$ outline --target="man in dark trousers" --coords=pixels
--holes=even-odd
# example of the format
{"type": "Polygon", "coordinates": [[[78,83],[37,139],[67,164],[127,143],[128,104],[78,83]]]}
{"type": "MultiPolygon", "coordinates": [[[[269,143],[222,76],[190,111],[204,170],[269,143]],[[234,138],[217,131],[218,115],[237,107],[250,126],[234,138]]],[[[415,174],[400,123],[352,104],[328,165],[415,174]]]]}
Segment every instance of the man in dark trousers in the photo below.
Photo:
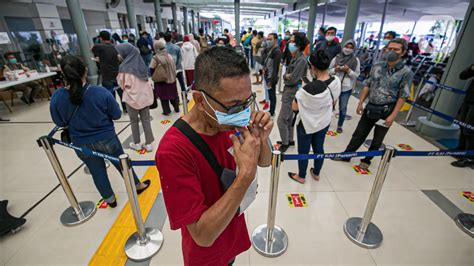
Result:
{"type": "MultiPolygon", "coordinates": [[[[457,119],[468,124],[472,126],[474,125],[474,83],[471,79],[471,81],[462,105],[458,113],[457,119]]],[[[461,132],[459,141],[459,145],[457,149],[462,150],[474,150],[474,129],[467,128],[465,127],[461,127],[461,132]]],[[[466,156],[468,157],[463,157],[454,162],[451,163],[452,166],[459,167],[474,167],[474,156],[466,156]]],[[[460,80],[466,80],[470,79],[474,77],[474,64],[473,64],[460,73],[460,80]]]]}
{"type": "MultiPolygon", "coordinates": [[[[279,74],[279,68],[282,54],[277,42],[279,36],[275,33],[270,33],[267,38],[267,46],[264,57],[263,65],[265,88],[268,92],[270,103],[270,109],[269,111],[271,116],[274,116],[276,105],[276,86],[278,82],[279,74]]],[[[265,107],[262,109],[266,109],[265,107]]]]}

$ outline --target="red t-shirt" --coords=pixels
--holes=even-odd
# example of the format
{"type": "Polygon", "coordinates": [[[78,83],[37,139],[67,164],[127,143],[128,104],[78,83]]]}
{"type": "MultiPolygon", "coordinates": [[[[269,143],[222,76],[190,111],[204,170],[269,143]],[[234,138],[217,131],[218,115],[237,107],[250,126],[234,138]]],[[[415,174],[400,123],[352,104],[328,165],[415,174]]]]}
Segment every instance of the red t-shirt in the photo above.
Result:
{"type": "MultiPolygon", "coordinates": [[[[234,217],[226,228],[216,240],[211,247],[199,247],[192,238],[188,230],[187,225],[198,221],[203,213],[222,197],[224,192],[221,186],[220,179],[199,150],[176,127],[171,127],[165,134],[161,140],[155,157],[157,166],[160,176],[164,199],[168,214],[171,230],[181,229],[183,257],[185,265],[228,265],[229,261],[248,249],[251,245],[245,221],[244,215],[234,217]]],[[[229,149],[233,146],[229,136],[233,131],[219,133],[213,136],[201,135],[212,151],[221,166],[233,170],[237,169],[234,158],[229,149]]]]}

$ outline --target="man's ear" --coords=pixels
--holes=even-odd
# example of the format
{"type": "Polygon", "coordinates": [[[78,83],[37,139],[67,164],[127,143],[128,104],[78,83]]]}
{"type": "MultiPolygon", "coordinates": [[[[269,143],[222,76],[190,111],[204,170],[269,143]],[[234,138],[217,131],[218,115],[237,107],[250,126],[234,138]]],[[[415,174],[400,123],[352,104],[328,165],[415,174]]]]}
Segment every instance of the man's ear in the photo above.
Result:
{"type": "Polygon", "coordinates": [[[205,109],[204,105],[206,104],[205,101],[204,97],[202,92],[198,91],[193,91],[192,94],[193,100],[194,98],[195,105],[199,110],[204,111],[205,109]]]}

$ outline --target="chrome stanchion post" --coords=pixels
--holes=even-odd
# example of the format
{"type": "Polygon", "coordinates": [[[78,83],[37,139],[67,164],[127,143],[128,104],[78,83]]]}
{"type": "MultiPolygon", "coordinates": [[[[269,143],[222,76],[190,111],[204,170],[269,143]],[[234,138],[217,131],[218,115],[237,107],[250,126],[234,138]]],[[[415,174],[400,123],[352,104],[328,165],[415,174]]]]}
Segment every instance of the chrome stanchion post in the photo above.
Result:
{"type": "Polygon", "coordinates": [[[461,230],[467,234],[471,237],[474,238],[474,214],[466,213],[459,213],[455,218],[455,222],[461,230]]]}
{"type": "Polygon", "coordinates": [[[269,199],[267,223],[259,226],[252,232],[252,242],[253,246],[257,252],[266,257],[276,257],[282,255],[286,250],[288,246],[288,237],[284,230],[275,224],[276,211],[278,192],[278,186],[281,161],[281,152],[275,149],[272,153],[271,184],[270,185],[269,199]]]}
{"type": "Polygon", "coordinates": [[[137,230],[137,231],[130,236],[126,242],[124,248],[126,254],[129,259],[136,261],[143,261],[148,259],[155,255],[161,248],[163,241],[163,235],[158,229],[150,228],[145,228],[142,218],[140,208],[138,202],[138,196],[136,192],[136,187],[133,176],[130,159],[128,154],[122,154],[119,158],[120,160],[122,173],[124,178],[130,206],[137,230]]]}
{"type": "Polygon", "coordinates": [[[62,187],[71,206],[66,209],[62,214],[60,218],[61,223],[66,226],[73,226],[81,224],[85,222],[93,216],[96,212],[96,207],[94,203],[90,201],[78,202],[71,187],[54,150],[52,141],[46,136],[42,136],[38,141],[38,144],[43,148],[62,187]]]}
{"type": "Polygon", "coordinates": [[[184,114],[187,114],[188,112],[188,108],[187,95],[187,91],[182,91],[181,93],[183,105],[183,110],[184,114]]]}
{"type": "Polygon", "coordinates": [[[371,221],[382,187],[386,177],[391,160],[395,153],[395,149],[388,145],[385,150],[378,168],[374,183],[372,189],[365,211],[363,218],[357,217],[352,217],[348,219],[344,225],[344,232],[350,240],[359,246],[370,249],[376,248],[380,246],[383,239],[383,235],[380,229],[374,224],[371,221]]]}

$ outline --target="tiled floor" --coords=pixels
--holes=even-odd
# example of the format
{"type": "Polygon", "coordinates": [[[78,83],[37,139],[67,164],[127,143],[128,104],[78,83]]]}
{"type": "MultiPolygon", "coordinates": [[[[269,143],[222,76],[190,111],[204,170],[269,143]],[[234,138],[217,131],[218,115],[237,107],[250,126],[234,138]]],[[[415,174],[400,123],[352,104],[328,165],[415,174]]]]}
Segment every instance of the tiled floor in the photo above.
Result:
{"type": "MultiPolygon", "coordinates": [[[[420,191],[426,189],[438,190],[463,211],[474,213],[474,205],[460,195],[460,191],[474,191],[474,173],[472,169],[458,169],[450,166],[451,157],[399,157],[393,159],[372,221],[382,230],[384,237],[382,246],[373,250],[362,249],[348,240],[342,230],[343,223],[350,217],[362,215],[374,180],[379,158],[374,159],[371,169],[373,173],[367,176],[356,174],[350,164],[325,160],[319,183],[310,179],[303,186],[289,179],[286,172],[298,170],[296,161],[284,161],[281,168],[276,222],[288,232],[289,248],[282,256],[270,259],[260,255],[252,248],[238,257],[234,265],[472,265],[474,258],[474,240],[460,231],[449,217],[420,191]],[[304,193],[308,203],[308,208],[290,208],[285,197],[285,193],[304,193]]],[[[85,224],[70,228],[61,225],[59,217],[68,204],[63,192],[60,187],[25,217],[29,220],[20,232],[0,239],[0,265],[74,265],[87,264],[127,200],[123,181],[115,169],[109,168],[111,184],[119,197],[119,207],[115,209],[98,210],[97,214],[85,224]]],[[[18,217],[59,183],[45,155],[35,142],[38,137],[48,133],[53,123],[0,124],[0,199],[9,199],[9,212],[18,217]]],[[[269,193],[270,168],[258,169],[259,191],[257,199],[245,214],[250,234],[258,225],[266,223],[269,193]]],[[[162,229],[165,239],[162,249],[151,261],[150,265],[182,265],[180,231],[170,231],[168,220],[162,229]]],[[[48,102],[41,101],[28,107],[18,102],[13,115],[0,108],[0,116],[10,119],[14,122],[50,122],[48,102]]],[[[409,144],[417,150],[437,150],[437,148],[396,123],[390,130],[385,140],[386,145],[409,144]]],[[[345,148],[359,119],[354,113],[356,101],[353,97],[350,102],[349,111],[354,119],[346,122],[343,133],[335,137],[326,137],[325,152],[340,152],[345,148]]],[[[100,198],[90,176],[85,174],[82,168],[69,179],[79,201],[96,201],[100,198]]],[[[81,164],[73,152],[62,147],[55,148],[67,175],[81,164]]],[[[179,114],[164,118],[160,107],[152,111],[155,138],[159,139],[172,124],[161,124],[162,119],[176,120],[179,114]]],[[[117,131],[125,129],[119,137],[122,142],[131,134],[126,115],[116,126],[117,131]]],[[[127,150],[133,159],[153,160],[153,154],[139,155],[127,150]]],[[[280,139],[276,126],[271,136],[273,141],[280,139]]],[[[262,86],[255,86],[260,100],[262,95],[262,86]]],[[[144,173],[145,167],[135,168],[139,176],[144,173]]],[[[288,153],[296,153],[296,148],[290,148],[288,153]]],[[[352,164],[358,163],[358,159],[353,159],[352,164]]]]}

